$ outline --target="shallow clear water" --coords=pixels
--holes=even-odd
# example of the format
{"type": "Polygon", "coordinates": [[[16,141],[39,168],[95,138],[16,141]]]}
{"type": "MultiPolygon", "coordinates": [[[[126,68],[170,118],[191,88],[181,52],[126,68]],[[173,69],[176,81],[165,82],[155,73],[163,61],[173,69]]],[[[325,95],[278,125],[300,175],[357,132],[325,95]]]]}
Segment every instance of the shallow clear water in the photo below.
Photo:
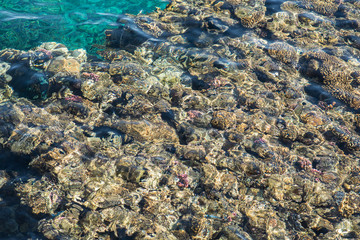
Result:
{"type": "Polygon", "coordinates": [[[154,2],[126,4],[114,7],[121,2],[107,2],[103,0],[73,4],[62,2],[9,2],[0,13],[0,44],[22,49],[36,46],[43,41],[58,41],[72,49],[82,47],[91,53],[97,50],[92,46],[105,42],[104,29],[116,28],[106,33],[108,49],[97,52],[103,59],[89,58],[85,61],[79,53],[44,47],[26,52],[0,50],[0,223],[0,239],[12,236],[45,239],[131,239],[168,237],[178,239],[360,239],[360,21],[360,0],[346,0],[248,0],[224,0],[224,6],[220,1],[190,0],[174,1],[167,9],[156,14],[124,18],[122,14],[152,11],[156,7],[154,2]],[[128,22],[117,26],[118,17],[128,22]]]}
{"type": "Polygon", "coordinates": [[[84,48],[91,52],[93,44],[102,44],[104,40],[103,30],[117,27],[116,21],[118,16],[125,13],[136,14],[140,12],[147,13],[155,10],[156,7],[163,8],[169,3],[165,0],[109,0],[107,1],[95,0],[13,0],[0,0],[0,49],[6,48],[27,49],[37,46],[42,42],[52,41],[61,42],[71,49],[80,48],[84,48]]]}

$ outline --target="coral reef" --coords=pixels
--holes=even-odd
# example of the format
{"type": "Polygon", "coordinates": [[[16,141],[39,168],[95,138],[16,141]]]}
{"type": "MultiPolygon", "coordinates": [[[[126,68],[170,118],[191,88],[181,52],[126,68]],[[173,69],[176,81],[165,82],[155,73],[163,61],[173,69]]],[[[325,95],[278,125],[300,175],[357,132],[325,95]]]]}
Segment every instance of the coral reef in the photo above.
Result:
{"type": "Polygon", "coordinates": [[[360,196],[359,177],[360,124],[359,109],[360,52],[357,28],[346,27],[338,21],[351,21],[359,6],[357,1],[287,1],[280,4],[276,12],[268,12],[269,5],[264,1],[245,1],[239,0],[217,1],[173,0],[166,9],[147,14],[121,16],[118,21],[123,23],[119,28],[105,31],[106,47],[98,53],[103,59],[90,56],[83,50],[70,50],[62,44],[48,43],[27,51],[5,49],[0,51],[0,148],[10,156],[0,155],[0,166],[8,164],[15,158],[22,163],[22,170],[9,166],[0,172],[0,218],[8,220],[0,228],[1,236],[27,237],[38,234],[47,239],[354,239],[360,238],[359,211],[360,196]],[[345,9],[355,9],[351,15],[337,14],[345,9]],[[20,214],[30,223],[25,226],[20,214]],[[18,204],[11,203],[12,198],[18,199],[18,204]],[[21,206],[26,206],[27,210],[17,211],[21,206]]]}

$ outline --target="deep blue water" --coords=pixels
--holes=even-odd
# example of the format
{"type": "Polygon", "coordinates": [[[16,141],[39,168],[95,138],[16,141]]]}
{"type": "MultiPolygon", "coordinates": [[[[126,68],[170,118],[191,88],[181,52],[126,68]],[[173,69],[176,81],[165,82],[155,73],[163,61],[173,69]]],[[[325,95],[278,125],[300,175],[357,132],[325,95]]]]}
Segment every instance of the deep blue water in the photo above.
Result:
{"type": "Polygon", "coordinates": [[[116,21],[119,15],[128,13],[130,14],[147,13],[156,10],[156,7],[163,8],[168,4],[168,0],[67,0],[0,0],[0,49],[6,48],[29,49],[38,45],[44,42],[51,41],[60,42],[66,45],[71,49],[84,48],[90,51],[93,49],[94,44],[103,44],[105,38],[103,33],[105,29],[114,28],[118,27],[116,21]]]}

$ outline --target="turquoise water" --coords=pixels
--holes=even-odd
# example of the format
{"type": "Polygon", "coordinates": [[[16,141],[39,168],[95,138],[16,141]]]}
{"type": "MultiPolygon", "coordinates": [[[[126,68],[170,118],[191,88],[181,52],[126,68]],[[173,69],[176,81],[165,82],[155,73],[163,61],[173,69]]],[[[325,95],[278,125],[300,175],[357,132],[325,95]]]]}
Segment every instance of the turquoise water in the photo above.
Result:
{"type": "Polygon", "coordinates": [[[94,52],[94,45],[99,44],[103,44],[105,38],[103,33],[105,29],[114,28],[118,27],[116,21],[119,15],[127,13],[134,14],[141,12],[146,13],[156,10],[156,7],[163,8],[169,3],[165,0],[61,0],[0,0],[0,49],[6,48],[29,49],[47,41],[54,41],[63,43],[71,49],[84,48],[91,52],[94,52]]]}

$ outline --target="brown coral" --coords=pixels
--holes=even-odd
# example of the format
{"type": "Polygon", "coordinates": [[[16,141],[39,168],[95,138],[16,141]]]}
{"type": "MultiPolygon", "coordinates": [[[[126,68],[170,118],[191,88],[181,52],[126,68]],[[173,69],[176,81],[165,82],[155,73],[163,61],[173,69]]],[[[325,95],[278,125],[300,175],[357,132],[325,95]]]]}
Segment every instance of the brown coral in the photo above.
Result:
{"type": "Polygon", "coordinates": [[[284,42],[277,42],[270,44],[268,48],[268,52],[270,56],[280,61],[285,63],[289,63],[296,64],[298,57],[298,55],[296,49],[290,45],[284,42]]]}
{"type": "Polygon", "coordinates": [[[219,129],[226,129],[232,127],[235,123],[236,117],[234,113],[229,112],[222,110],[218,111],[216,111],[213,113],[213,117],[211,121],[212,126],[219,129]]]}

